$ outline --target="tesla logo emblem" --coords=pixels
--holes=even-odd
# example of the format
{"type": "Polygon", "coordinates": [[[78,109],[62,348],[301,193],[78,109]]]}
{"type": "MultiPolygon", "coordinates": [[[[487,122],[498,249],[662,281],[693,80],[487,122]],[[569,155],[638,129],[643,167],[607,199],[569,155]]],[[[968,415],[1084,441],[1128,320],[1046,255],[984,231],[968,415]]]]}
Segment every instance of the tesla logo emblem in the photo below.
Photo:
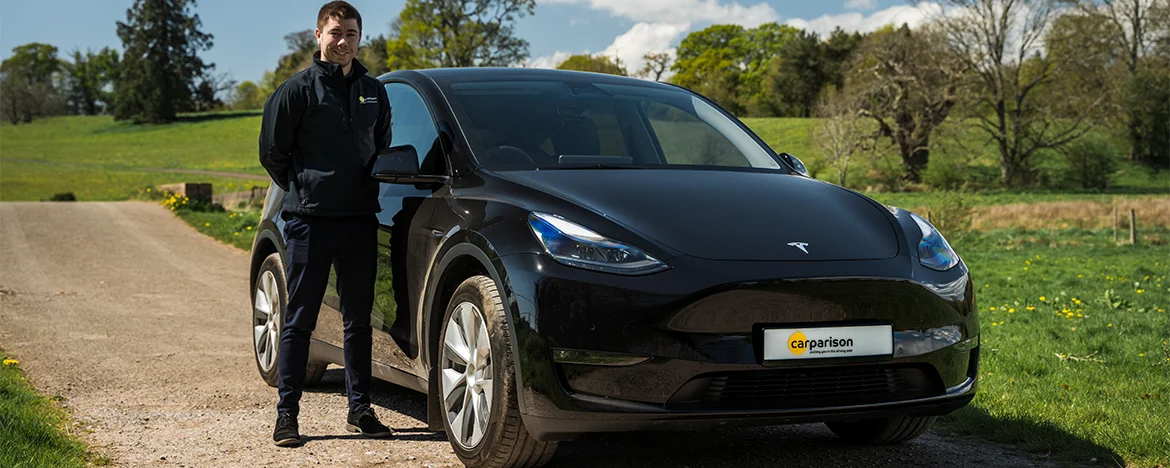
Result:
{"type": "Polygon", "coordinates": [[[806,254],[808,254],[808,252],[806,248],[809,244],[804,242],[791,242],[786,245],[790,246],[795,247],[799,249],[806,254]]]}

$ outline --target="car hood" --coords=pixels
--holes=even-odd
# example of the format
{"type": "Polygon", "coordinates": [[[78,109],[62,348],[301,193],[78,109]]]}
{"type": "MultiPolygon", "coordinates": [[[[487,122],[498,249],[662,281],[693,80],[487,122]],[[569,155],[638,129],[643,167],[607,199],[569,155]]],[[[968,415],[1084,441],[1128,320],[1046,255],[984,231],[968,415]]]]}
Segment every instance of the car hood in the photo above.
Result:
{"type": "Polygon", "coordinates": [[[686,255],[713,260],[818,261],[879,259],[892,258],[898,254],[899,242],[889,214],[884,209],[859,195],[834,185],[797,176],[761,172],[639,169],[574,169],[568,170],[513,171],[494,173],[499,177],[579,204],[686,255]]]}

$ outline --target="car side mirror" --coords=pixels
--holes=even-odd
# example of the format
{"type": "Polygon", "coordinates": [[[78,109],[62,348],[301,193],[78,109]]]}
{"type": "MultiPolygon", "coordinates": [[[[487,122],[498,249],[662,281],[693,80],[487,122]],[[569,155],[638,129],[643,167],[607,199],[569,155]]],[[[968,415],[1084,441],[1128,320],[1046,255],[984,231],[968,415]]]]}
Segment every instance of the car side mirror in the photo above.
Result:
{"type": "Polygon", "coordinates": [[[448,183],[448,177],[440,175],[421,175],[417,152],[413,145],[402,145],[386,149],[377,155],[370,176],[382,182],[401,184],[439,183],[448,183]]]}
{"type": "Polygon", "coordinates": [[[785,152],[779,154],[782,160],[795,172],[807,178],[811,178],[806,167],[802,161],[794,155],[785,152]]]}

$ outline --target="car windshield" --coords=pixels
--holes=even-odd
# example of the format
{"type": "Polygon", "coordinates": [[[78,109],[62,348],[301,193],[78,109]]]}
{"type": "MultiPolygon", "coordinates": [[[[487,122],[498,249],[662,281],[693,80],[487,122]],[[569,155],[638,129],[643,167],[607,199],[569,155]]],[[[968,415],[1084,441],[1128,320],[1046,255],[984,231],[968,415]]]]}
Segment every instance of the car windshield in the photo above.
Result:
{"type": "Polygon", "coordinates": [[[447,87],[462,127],[480,164],[491,170],[522,170],[588,168],[633,168],[669,166],[688,167],[736,167],[780,170],[781,166],[769,152],[731,119],[703,100],[685,90],[644,86],[572,81],[475,81],[454,83],[447,87]]]}

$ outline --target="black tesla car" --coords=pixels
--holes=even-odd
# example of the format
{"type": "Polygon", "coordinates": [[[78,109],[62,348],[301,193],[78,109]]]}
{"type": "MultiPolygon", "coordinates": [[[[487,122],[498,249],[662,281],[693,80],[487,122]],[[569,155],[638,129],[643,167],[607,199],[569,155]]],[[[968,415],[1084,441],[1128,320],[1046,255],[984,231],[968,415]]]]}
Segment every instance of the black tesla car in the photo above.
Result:
{"type": "MultiPolygon", "coordinates": [[[[683,429],[822,422],[842,438],[861,443],[890,443],[915,438],[937,417],[967,405],[976,392],[979,331],[969,270],[936,229],[923,218],[835,185],[811,179],[797,157],[774,151],[740,121],[702,96],[676,86],[616,76],[551,70],[467,68],[393,72],[382,76],[392,107],[393,141],[374,162],[371,175],[382,182],[376,301],[373,312],[375,377],[427,394],[429,428],[446,433],[458,457],[472,466],[533,466],[550,459],[557,442],[588,432],[683,429]]],[[[256,364],[265,381],[274,385],[278,336],[285,297],[280,189],[273,185],[251,253],[256,364]]],[[[342,364],[342,332],[337,293],[330,288],[312,343],[309,383],[320,378],[327,364],[342,364]]]]}

